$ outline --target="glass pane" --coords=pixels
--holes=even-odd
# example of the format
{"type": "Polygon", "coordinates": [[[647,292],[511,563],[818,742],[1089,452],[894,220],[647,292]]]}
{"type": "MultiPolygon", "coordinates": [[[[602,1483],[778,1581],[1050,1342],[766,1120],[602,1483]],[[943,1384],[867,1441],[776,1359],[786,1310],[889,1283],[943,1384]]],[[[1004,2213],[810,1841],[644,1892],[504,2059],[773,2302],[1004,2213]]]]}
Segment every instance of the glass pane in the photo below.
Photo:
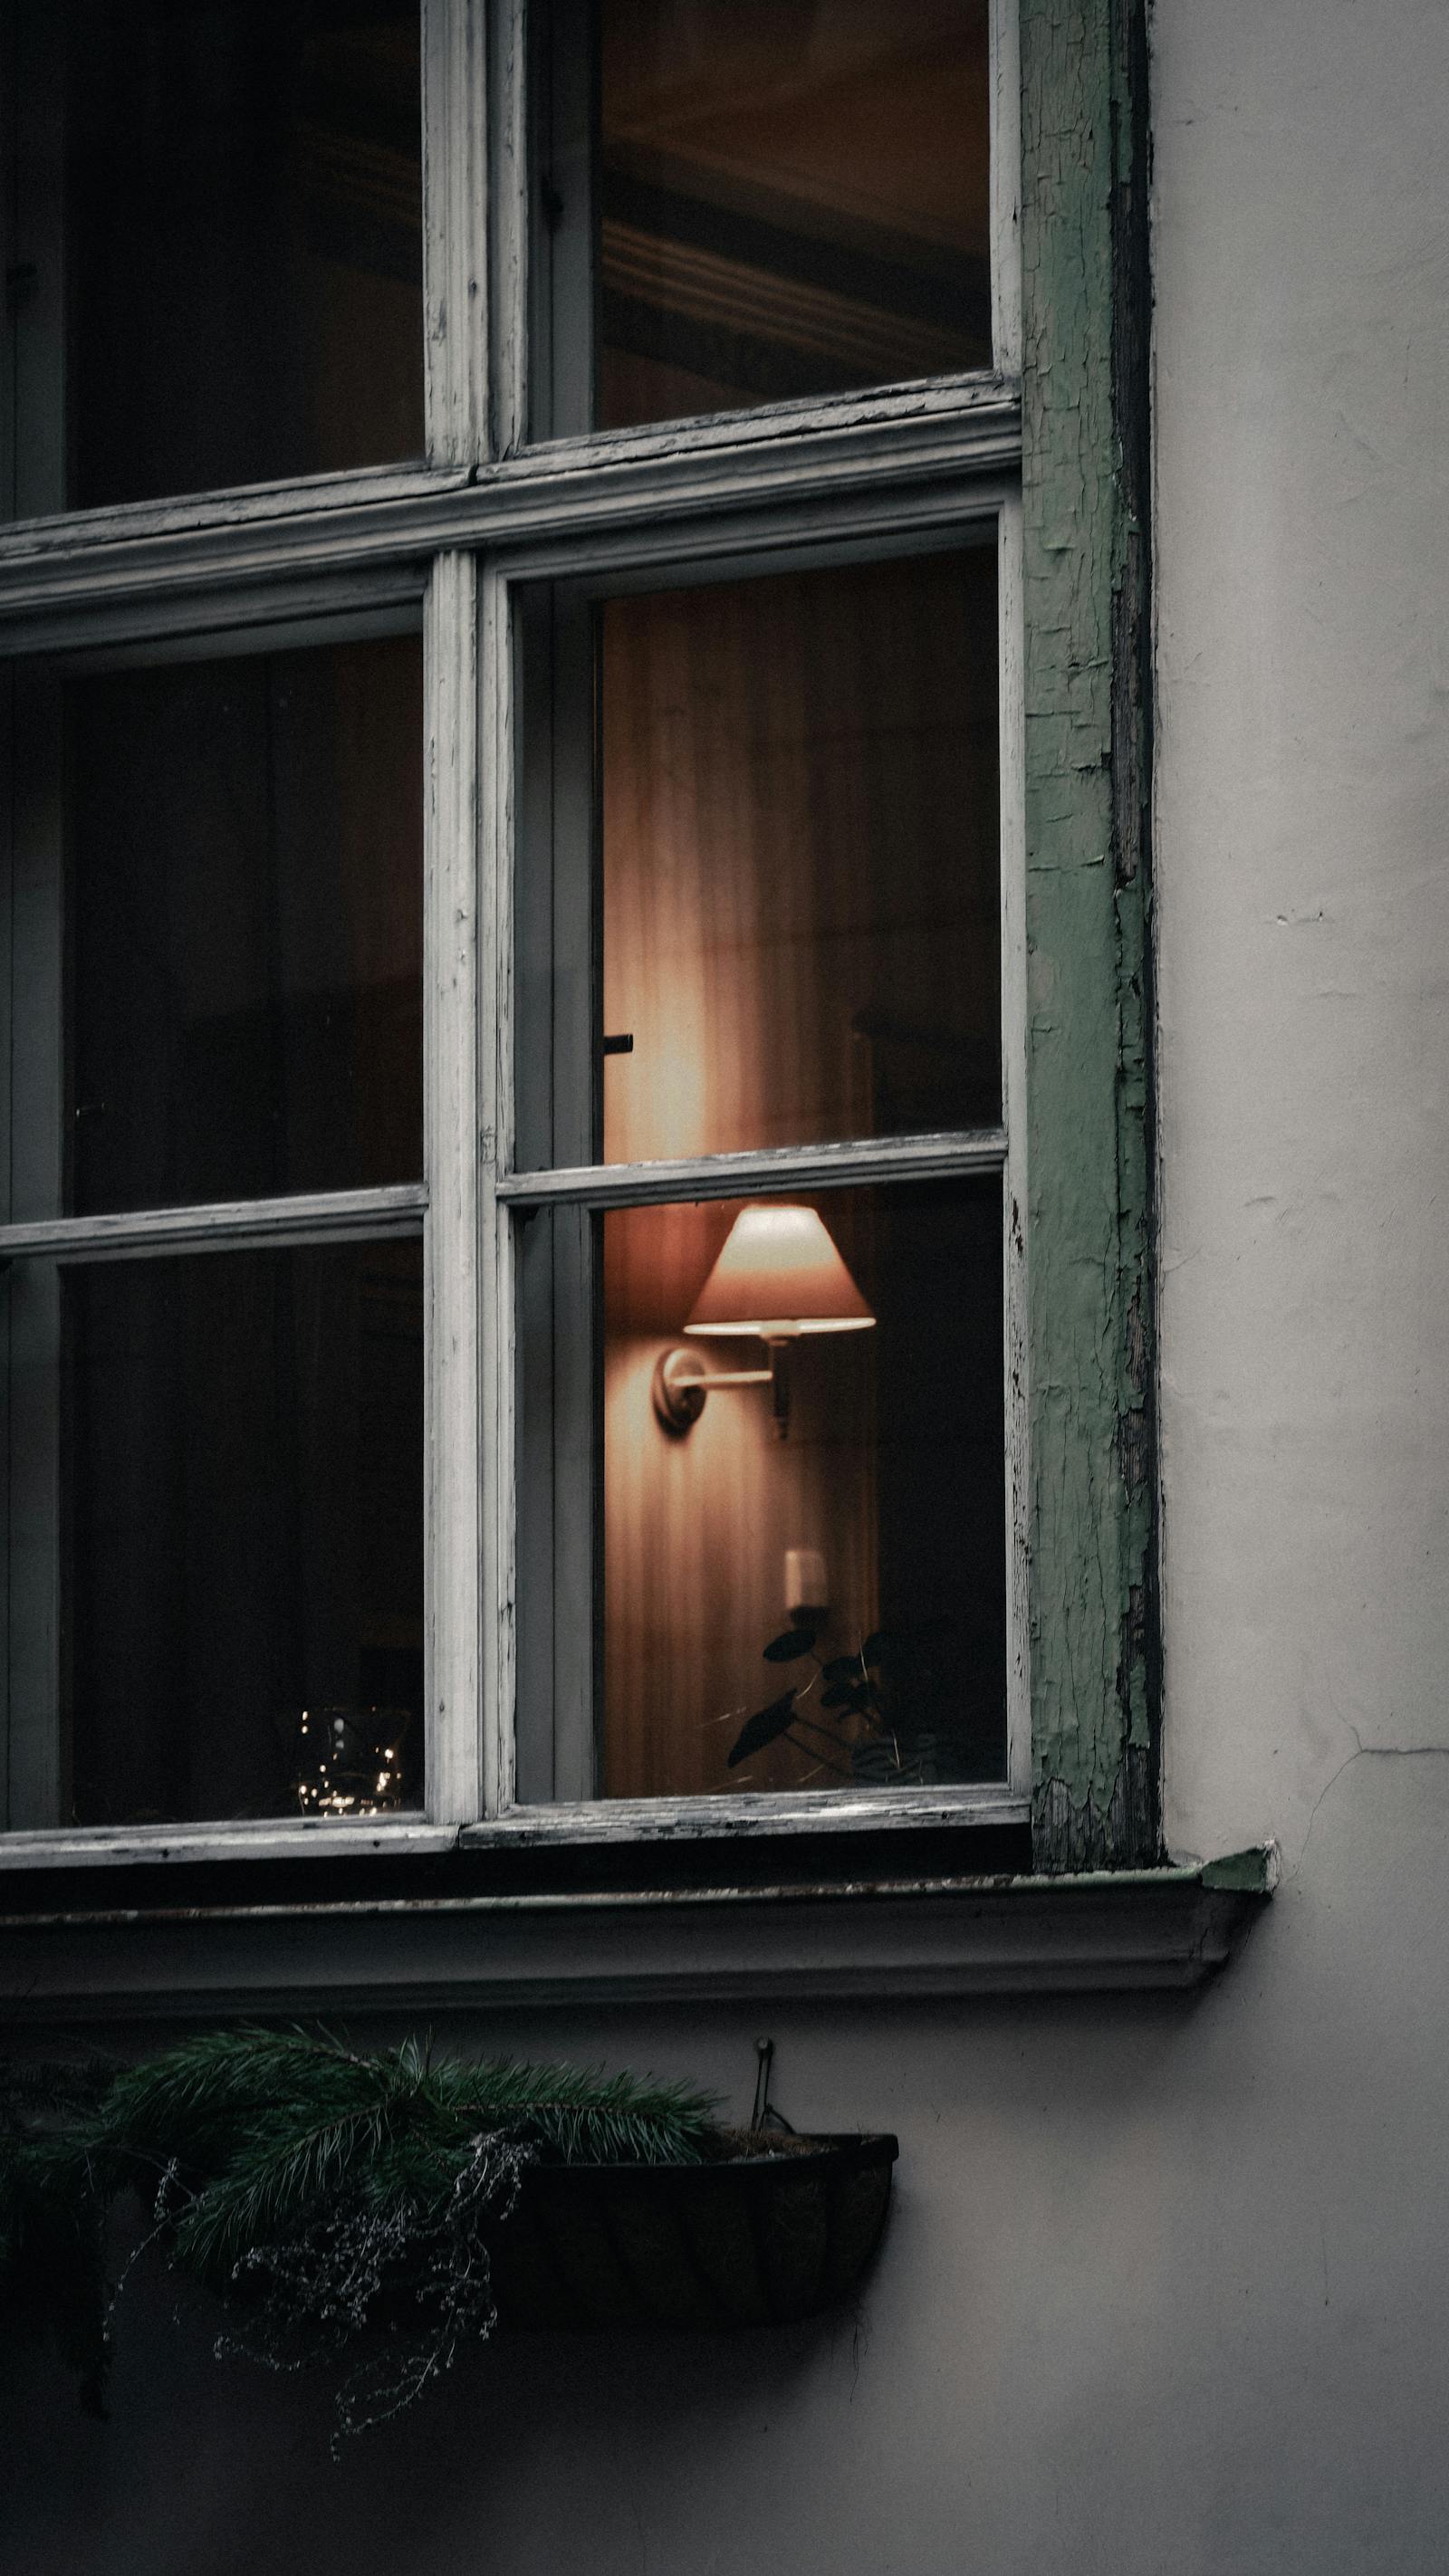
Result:
{"type": "Polygon", "coordinates": [[[615,427],[988,365],[991,358],[989,271],[989,56],[986,0],[751,0],[726,8],[701,8],[692,0],[603,0],[600,12],[600,138],[596,192],[599,425],[615,427]]]}
{"type": "Polygon", "coordinates": [[[421,1798],[423,1425],[421,1244],[401,1243],[195,1256],[74,1269],[63,1275],[63,1688],[70,1776],[62,1811],[84,1825],[327,1812],[383,1812],[421,1798]]]}
{"type": "Polygon", "coordinates": [[[79,1213],[402,1182],[421,1178],[421,646],[414,636],[224,661],[110,672],[66,681],[65,879],[69,966],[69,1204],[79,1213]]]}
{"type": "Polygon", "coordinates": [[[1001,1108],[996,572],[993,549],[981,548],[612,600],[602,610],[603,1155],[613,1162],[995,1123],[1001,1108]]]}
{"type": "Polygon", "coordinates": [[[14,8],[26,133],[19,215],[26,294],[17,318],[22,386],[43,386],[49,343],[66,353],[49,371],[70,468],[48,506],[88,507],[422,456],[423,452],[419,0],[127,0],[23,0],[14,8]]]}
{"type": "Polygon", "coordinates": [[[521,1517],[519,1796],[525,1801],[1001,1780],[1006,1763],[1006,1590],[1001,1191],[995,1179],[873,1187],[790,1199],[532,1215],[522,1226],[521,1517]],[[806,1630],[783,1661],[764,1651],[793,1628],[806,1630]],[[698,1376],[741,1378],[699,1400],[698,1376]]]}
{"type": "Polygon", "coordinates": [[[1005,1518],[1000,1189],[994,1180],[813,1195],[793,1205],[725,1203],[613,1212],[604,1218],[602,1786],[611,1797],[997,1779],[1005,1772],[1005,1518]],[[659,1360],[672,1349],[686,1390],[694,1374],[775,1372],[775,1382],[722,1387],[682,1429],[666,1429],[656,1402],[659,1360]],[[796,1336],[770,1344],[742,1323],[790,1324],[811,1307],[796,1336]],[[764,1650],[795,1630],[794,1652],[772,1661],[764,1650]]]}

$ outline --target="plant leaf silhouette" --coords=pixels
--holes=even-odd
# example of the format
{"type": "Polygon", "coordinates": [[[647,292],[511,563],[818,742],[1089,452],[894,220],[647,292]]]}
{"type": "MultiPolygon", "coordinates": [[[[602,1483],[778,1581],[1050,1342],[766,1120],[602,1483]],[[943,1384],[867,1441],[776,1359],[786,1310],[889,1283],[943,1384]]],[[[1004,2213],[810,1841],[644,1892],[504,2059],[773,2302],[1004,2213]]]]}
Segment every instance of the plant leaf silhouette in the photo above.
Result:
{"type": "Polygon", "coordinates": [[[774,1662],[787,1662],[800,1659],[813,1649],[816,1632],[813,1627],[798,1626],[772,1639],[763,1651],[764,1659],[774,1662]]]}
{"type": "Polygon", "coordinates": [[[793,1686],[779,1698],[747,1719],[728,1756],[728,1767],[734,1767],[784,1735],[792,1721],[797,1688],[793,1686]]]}

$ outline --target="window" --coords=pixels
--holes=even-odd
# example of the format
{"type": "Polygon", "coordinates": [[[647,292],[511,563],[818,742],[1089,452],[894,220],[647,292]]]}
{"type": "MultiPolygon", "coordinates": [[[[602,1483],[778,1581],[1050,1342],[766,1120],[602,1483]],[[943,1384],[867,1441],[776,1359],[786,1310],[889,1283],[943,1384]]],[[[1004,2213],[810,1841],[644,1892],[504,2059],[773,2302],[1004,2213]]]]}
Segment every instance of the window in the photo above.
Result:
{"type": "Polygon", "coordinates": [[[0,543],[8,957],[5,1812],[13,1858],[377,1847],[1026,1822],[1046,1864],[1155,1851],[1151,1599],[1142,364],[1134,343],[1142,97],[1132,11],[1064,37],[1032,0],[794,0],[713,13],[672,0],[306,0],[128,11],[7,0],[5,413],[14,423],[0,543]]]}
{"type": "Polygon", "coordinates": [[[13,0],[5,12],[11,156],[9,275],[20,435],[15,444],[16,512],[85,508],[423,456],[420,20],[413,0],[206,0],[194,9],[148,0],[119,12],[104,0],[13,0]]]}
{"type": "Polygon", "coordinates": [[[1002,879],[1019,911],[1019,805],[1002,812],[1000,739],[1020,726],[997,684],[1002,592],[1013,598],[1014,513],[955,522],[936,551],[781,564],[701,582],[687,556],[676,585],[595,596],[559,582],[522,590],[520,843],[530,871],[516,926],[517,1266],[521,1341],[518,1778],[524,1796],[643,1799],[705,1793],[1009,1786],[1003,1270],[1003,1057],[1013,1053],[1019,982],[1005,984],[1012,1036],[1003,1050],[1002,879]],[[589,1623],[559,1609],[592,1548],[600,1616],[589,1623]],[[581,1375],[576,1353],[594,1335],[603,1366],[581,1375]]]}
{"type": "Polygon", "coordinates": [[[804,0],[708,13],[667,0],[603,0],[593,13],[561,8],[534,29],[535,131],[546,181],[547,235],[534,312],[537,347],[549,360],[532,402],[535,434],[618,428],[992,365],[991,36],[985,0],[855,0],[823,12],[804,0]]]}

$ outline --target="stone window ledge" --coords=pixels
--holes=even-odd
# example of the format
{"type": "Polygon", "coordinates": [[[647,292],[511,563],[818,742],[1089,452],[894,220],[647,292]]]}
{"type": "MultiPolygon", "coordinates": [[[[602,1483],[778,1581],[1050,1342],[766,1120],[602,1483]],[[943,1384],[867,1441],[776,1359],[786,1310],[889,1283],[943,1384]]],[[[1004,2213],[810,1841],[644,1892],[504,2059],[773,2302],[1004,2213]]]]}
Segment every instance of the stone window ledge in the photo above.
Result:
{"type": "Polygon", "coordinates": [[[898,1877],[828,1884],[238,1903],[124,1906],[0,1915],[0,2004],[11,2021],[54,2024],[310,2012],[410,2011],[433,2008],[701,2002],[752,1998],[956,1996],[1197,1988],[1224,1964],[1270,1897],[1278,1875],[1276,1847],[1268,1843],[1208,1864],[1055,1876],[898,1877]]]}

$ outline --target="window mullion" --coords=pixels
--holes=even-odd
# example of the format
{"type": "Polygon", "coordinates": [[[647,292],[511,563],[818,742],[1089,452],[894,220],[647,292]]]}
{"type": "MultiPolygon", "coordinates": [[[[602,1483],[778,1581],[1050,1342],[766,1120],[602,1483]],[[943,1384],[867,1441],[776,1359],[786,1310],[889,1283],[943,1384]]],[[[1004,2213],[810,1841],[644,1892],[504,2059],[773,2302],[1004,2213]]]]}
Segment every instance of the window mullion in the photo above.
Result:
{"type": "Polygon", "coordinates": [[[65,509],[66,267],[63,219],[65,151],[64,12],[30,4],[7,12],[6,46],[0,69],[9,118],[1,139],[9,171],[5,263],[15,302],[6,324],[8,368],[3,374],[9,455],[0,496],[0,517],[26,518],[65,509]]]}
{"type": "MultiPolygon", "coordinates": [[[[13,1628],[10,1591],[12,1497],[11,1484],[12,1297],[7,1283],[0,1281],[0,1516],[0,1541],[4,1550],[4,1614],[0,1622],[4,1642],[0,1657],[0,1828],[10,1824],[11,1673],[13,1628]]],[[[0,778],[7,782],[0,798],[0,993],[4,998],[8,1028],[14,1025],[13,907],[11,898],[14,864],[14,674],[7,669],[0,677],[0,778]]],[[[11,1206],[12,1042],[0,1047],[0,1215],[8,1216],[11,1206]]],[[[5,34],[0,32],[0,72],[7,67],[8,51],[5,34]]]]}
{"type": "Polygon", "coordinates": [[[425,610],[424,676],[427,737],[424,886],[425,1158],[429,1203],[426,1234],[425,1324],[427,1551],[425,1631],[427,1798],[433,1820],[461,1823],[483,1811],[480,1698],[488,1573],[484,1538],[480,1345],[489,1304],[478,1130],[492,1091],[480,1058],[480,919],[478,866],[480,774],[477,567],[470,553],[440,555],[432,569],[425,610]]]}
{"type": "Polygon", "coordinates": [[[1013,378],[1020,375],[1022,354],[1021,231],[1020,208],[1021,152],[1021,73],[1020,0],[993,0],[991,51],[992,79],[991,118],[991,281],[993,360],[998,373],[1013,378]]]}
{"type": "Polygon", "coordinates": [[[478,970],[483,1029],[478,1061],[476,1151],[479,1173],[479,1406],[482,1446],[479,1480],[482,1643],[480,1664],[482,1803],[488,1817],[505,1812],[513,1803],[515,1784],[517,1437],[515,1241],[510,1212],[497,1195],[497,1175],[512,1161],[515,1134],[513,975],[515,651],[509,586],[486,563],[479,572],[474,608],[479,661],[477,699],[481,747],[478,844],[478,970]]]}
{"type": "Polygon", "coordinates": [[[484,0],[422,0],[424,339],[426,441],[430,464],[475,463],[488,454],[488,294],[486,184],[487,134],[486,26],[484,0]]]}
{"type": "Polygon", "coordinates": [[[528,433],[529,309],[531,266],[529,203],[531,168],[527,129],[529,41],[527,0],[492,0],[488,9],[490,44],[488,63],[490,164],[488,178],[490,334],[490,449],[494,456],[511,456],[524,446],[528,433]]]}
{"type": "Polygon", "coordinates": [[[1021,508],[1013,502],[1001,514],[998,546],[1002,1017],[1002,1069],[1007,1148],[1003,1177],[1003,1291],[1006,1452],[1007,1684],[1007,1769],[1011,1790],[1027,1796],[1031,1785],[1031,1677],[1030,1644],[1031,1488],[1029,1344],[1027,1294],[1027,1029],[1024,656],[1021,508]]]}
{"type": "MultiPolygon", "coordinates": [[[[60,1699],[60,1285],[55,1264],[42,1262],[13,1275],[7,1290],[9,1383],[7,1476],[10,1532],[8,1647],[8,1826],[53,1827],[63,1813],[64,1751],[55,1715],[60,1699]]],[[[13,773],[8,905],[10,950],[9,1204],[52,1209],[60,1205],[64,1089],[60,1034],[63,819],[57,786],[61,773],[62,716],[59,689],[51,678],[28,675],[14,684],[11,702],[17,755],[23,743],[27,758],[13,773]]]]}

